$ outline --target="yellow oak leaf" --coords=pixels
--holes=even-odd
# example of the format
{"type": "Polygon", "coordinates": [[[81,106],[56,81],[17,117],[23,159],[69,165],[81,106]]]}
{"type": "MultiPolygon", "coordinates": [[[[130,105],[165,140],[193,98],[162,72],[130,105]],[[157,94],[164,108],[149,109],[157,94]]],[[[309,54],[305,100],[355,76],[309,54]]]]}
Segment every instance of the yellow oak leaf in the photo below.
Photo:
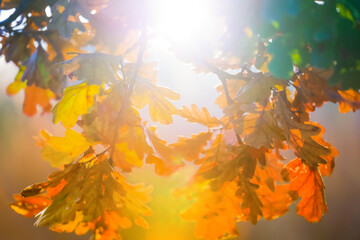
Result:
{"type": "Polygon", "coordinates": [[[155,122],[158,121],[162,124],[166,125],[169,124],[173,124],[172,115],[178,115],[178,109],[168,100],[179,100],[180,95],[168,88],[155,85],[148,79],[140,79],[136,83],[134,92],[131,98],[133,103],[136,108],[140,109],[144,108],[148,103],[149,107],[149,112],[151,120],[155,122]]]}
{"type": "Polygon", "coordinates": [[[53,114],[53,121],[55,124],[61,121],[64,127],[69,128],[73,127],[77,121],[79,116],[87,113],[89,108],[93,105],[94,101],[94,95],[98,94],[100,87],[96,85],[88,85],[85,83],[67,87],[64,92],[64,96],[54,107],[51,111],[53,114]]]}
{"type": "Polygon", "coordinates": [[[68,164],[75,160],[91,146],[82,135],[71,129],[67,129],[65,133],[65,137],[54,137],[50,135],[50,134],[43,130],[42,129],[41,133],[42,142],[40,145],[44,146],[41,152],[43,159],[49,161],[53,167],[58,167],[63,165],[68,164]]]}
{"type": "Polygon", "coordinates": [[[194,104],[192,104],[190,109],[185,106],[179,111],[180,115],[185,118],[190,122],[193,122],[201,124],[208,127],[208,128],[217,127],[219,126],[219,121],[216,117],[211,117],[207,109],[203,107],[201,110],[194,104]]]}
{"type": "Polygon", "coordinates": [[[138,154],[134,150],[130,150],[127,143],[123,142],[125,143],[117,144],[116,145],[114,152],[113,161],[115,166],[119,167],[122,171],[126,172],[130,172],[133,167],[141,167],[143,164],[142,158],[139,158],[138,154]]]}
{"type": "Polygon", "coordinates": [[[25,69],[25,67],[21,65],[19,68],[19,71],[15,78],[14,82],[13,82],[10,84],[8,86],[6,90],[7,94],[11,96],[17,94],[20,90],[25,88],[26,86],[26,81],[21,82],[21,78],[25,69]]]}

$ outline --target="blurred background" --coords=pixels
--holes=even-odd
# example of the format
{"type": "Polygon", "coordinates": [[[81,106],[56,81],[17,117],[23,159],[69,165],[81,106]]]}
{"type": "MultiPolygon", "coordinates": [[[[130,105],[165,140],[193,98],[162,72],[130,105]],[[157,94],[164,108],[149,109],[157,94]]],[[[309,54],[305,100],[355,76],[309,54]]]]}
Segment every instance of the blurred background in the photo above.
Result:
{"type": "MultiPolygon", "coordinates": [[[[260,220],[257,225],[242,222],[238,224],[241,235],[238,239],[276,239],[280,240],[315,239],[360,239],[360,230],[359,226],[360,218],[360,131],[358,127],[360,122],[360,112],[354,113],[340,114],[337,109],[337,105],[328,103],[311,115],[311,120],[318,122],[326,128],[324,139],[332,144],[339,150],[340,154],[336,159],[336,166],[332,177],[324,179],[326,187],[326,197],[329,209],[329,214],[325,215],[320,223],[311,224],[296,214],[295,205],[291,206],[290,211],[284,216],[272,221],[260,220]]],[[[12,195],[21,191],[24,187],[37,182],[45,181],[47,177],[54,169],[40,157],[40,149],[34,143],[33,136],[38,135],[41,129],[46,129],[53,134],[63,136],[64,130],[60,125],[52,125],[52,114],[43,115],[39,112],[36,116],[29,118],[22,113],[23,91],[14,97],[6,96],[6,87],[14,78],[18,70],[13,64],[6,64],[2,57],[0,63],[0,74],[2,78],[0,84],[0,216],[0,239],[15,240],[23,240],[52,239],[57,240],[88,239],[90,235],[80,236],[64,233],[60,234],[52,232],[45,228],[33,228],[34,219],[27,219],[11,210],[8,205],[13,201],[12,195]]],[[[194,223],[181,221],[177,215],[190,203],[184,199],[176,199],[171,196],[171,190],[183,184],[190,175],[193,170],[191,166],[180,171],[170,178],[164,178],[156,176],[150,167],[135,172],[129,175],[130,181],[151,183],[154,187],[150,205],[155,214],[148,218],[150,229],[146,231],[135,227],[123,232],[123,239],[128,240],[162,239],[177,240],[194,239],[193,235],[194,223]]],[[[159,83],[172,89],[181,94],[181,100],[175,104],[179,107],[195,103],[200,107],[206,106],[212,115],[221,116],[221,111],[213,103],[217,95],[215,87],[219,82],[214,75],[199,75],[188,66],[178,61],[175,57],[164,50],[159,52],[155,60],[159,61],[159,83]]],[[[173,125],[157,127],[159,135],[170,142],[176,141],[178,135],[188,136],[194,133],[206,130],[199,125],[186,123],[183,119],[175,117],[173,125]]],[[[146,108],[143,112],[145,119],[147,115],[146,108]]]]}

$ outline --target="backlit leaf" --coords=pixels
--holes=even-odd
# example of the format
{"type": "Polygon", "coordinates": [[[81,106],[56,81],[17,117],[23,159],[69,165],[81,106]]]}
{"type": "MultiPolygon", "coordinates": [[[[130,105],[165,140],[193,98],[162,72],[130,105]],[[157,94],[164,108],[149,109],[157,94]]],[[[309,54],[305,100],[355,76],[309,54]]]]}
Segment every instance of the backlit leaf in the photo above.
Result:
{"type": "Polygon", "coordinates": [[[310,167],[306,165],[300,159],[296,159],[291,162],[287,164],[286,168],[289,173],[290,181],[289,191],[294,195],[301,198],[301,199],[297,206],[297,213],[305,218],[308,222],[318,222],[321,220],[322,214],[326,214],[328,212],[328,208],[325,200],[324,191],[325,187],[322,178],[319,173],[318,169],[314,167],[310,167]]]}
{"type": "Polygon", "coordinates": [[[288,109],[287,104],[289,104],[283,95],[284,92],[282,92],[276,104],[275,110],[278,116],[288,142],[294,150],[294,152],[298,157],[303,159],[311,166],[317,167],[319,163],[324,164],[327,162],[323,157],[329,155],[331,152],[331,150],[315,141],[313,137],[320,134],[321,130],[320,128],[310,123],[302,123],[296,120],[296,115],[288,109]]]}
{"type": "Polygon", "coordinates": [[[53,92],[48,89],[43,89],[34,85],[30,86],[26,86],[25,91],[25,97],[23,105],[23,111],[26,115],[31,116],[35,115],[37,111],[37,105],[41,106],[43,110],[43,114],[45,112],[50,112],[52,106],[50,102],[50,100],[55,99],[55,96],[53,92]]]}
{"type": "Polygon", "coordinates": [[[219,126],[219,121],[216,117],[211,117],[207,109],[204,106],[201,110],[194,104],[192,104],[190,109],[189,107],[183,106],[183,108],[179,110],[179,114],[190,122],[193,122],[201,124],[210,128],[219,126]]]}
{"type": "Polygon", "coordinates": [[[54,137],[49,134],[44,130],[41,132],[41,136],[43,139],[43,148],[41,152],[43,159],[50,162],[53,167],[58,167],[63,165],[68,164],[75,160],[91,146],[82,135],[71,129],[67,129],[65,133],[65,137],[54,137]]]}
{"type": "Polygon", "coordinates": [[[177,155],[181,156],[188,161],[193,161],[199,158],[199,156],[202,152],[204,148],[212,137],[212,133],[208,132],[203,132],[197,135],[192,135],[191,138],[179,137],[178,141],[175,143],[170,145],[174,148],[174,150],[177,155]]]}
{"type": "Polygon", "coordinates": [[[158,121],[162,124],[170,124],[173,122],[172,115],[178,115],[178,109],[168,100],[179,100],[180,96],[169,88],[158,86],[152,83],[151,80],[145,79],[139,79],[136,83],[135,87],[134,92],[131,98],[133,103],[136,108],[140,109],[144,108],[148,103],[149,107],[149,112],[151,120],[155,122],[158,121]]]}
{"type": "Polygon", "coordinates": [[[55,124],[61,121],[64,127],[69,128],[73,127],[77,121],[79,116],[87,113],[89,108],[93,105],[94,101],[94,96],[99,93],[100,86],[94,85],[88,85],[85,83],[81,83],[81,84],[70,86],[65,89],[63,98],[57,103],[51,111],[53,114],[53,121],[55,124]]]}

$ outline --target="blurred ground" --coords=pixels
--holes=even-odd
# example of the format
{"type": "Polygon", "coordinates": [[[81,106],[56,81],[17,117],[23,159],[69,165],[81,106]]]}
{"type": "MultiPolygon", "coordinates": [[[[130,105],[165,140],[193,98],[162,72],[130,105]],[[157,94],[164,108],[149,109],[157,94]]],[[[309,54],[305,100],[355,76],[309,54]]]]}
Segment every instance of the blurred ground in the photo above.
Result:
{"type": "MultiPolygon", "coordinates": [[[[341,114],[337,111],[337,105],[327,104],[312,115],[311,119],[320,123],[326,128],[325,139],[339,149],[340,155],[336,160],[336,166],[332,178],[325,178],[326,190],[326,196],[329,208],[329,214],[325,215],[320,223],[310,224],[296,214],[294,205],[284,217],[271,221],[262,220],[255,226],[248,223],[239,223],[239,229],[241,233],[241,239],[255,240],[260,239],[294,240],[327,239],[360,239],[360,230],[359,226],[360,218],[360,179],[359,175],[360,165],[360,132],[358,128],[360,121],[360,112],[355,113],[341,114]]],[[[41,129],[47,129],[55,135],[61,135],[64,131],[60,125],[54,126],[51,122],[51,115],[37,116],[30,118],[26,117],[21,111],[23,96],[21,92],[15,97],[7,97],[5,91],[7,84],[13,80],[16,73],[16,68],[1,59],[0,68],[0,74],[2,78],[0,85],[0,239],[13,240],[39,240],[45,239],[54,240],[87,239],[87,237],[76,237],[72,234],[56,234],[45,228],[33,228],[34,219],[27,219],[11,210],[7,205],[12,202],[12,195],[20,191],[25,187],[35,182],[44,181],[50,172],[54,171],[47,162],[41,160],[39,148],[35,146],[32,136],[37,135],[41,129]]],[[[169,179],[155,177],[150,171],[133,176],[132,179],[145,181],[152,176],[152,183],[159,189],[154,191],[153,195],[152,208],[158,214],[150,219],[150,234],[138,229],[136,234],[124,233],[124,240],[165,239],[173,240],[180,239],[192,239],[193,224],[183,222],[175,218],[182,208],[187,204],[184,199],[174,200],[169,193],[171,188],[177,186],[184,181],[182,177],[189,173],[189,169],[169,179]]],[[[205,75],[198,75],[186,66],[182,65],[172,56],[160,54],[159,79],[162,84],[170,87],[181,94],[182,98],[178,107],[195,103],[200,107],[207,106],[213,115],[221,115],[221,111],[216,108],[212,108],[216,93],[213,87],[218,83],[213,77],[205,75]]],[[[205,130],[196,124],[188,125],[181,118],[176,118],[173,126],[159,127],[159,135],[170,141],[175,141],[177,135],[181,134],[187,136],[195,132],[205,130]]]]}

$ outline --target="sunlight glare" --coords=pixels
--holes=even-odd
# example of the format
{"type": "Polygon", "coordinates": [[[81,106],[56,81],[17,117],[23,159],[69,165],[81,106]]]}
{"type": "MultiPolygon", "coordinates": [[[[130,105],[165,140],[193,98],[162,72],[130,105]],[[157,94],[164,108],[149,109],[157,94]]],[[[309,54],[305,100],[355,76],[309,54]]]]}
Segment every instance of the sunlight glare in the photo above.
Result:
{"type": "Polygon", "coordinates": [[[156,6],[155,4],[157,18],[155,26],[157,31],[165,38],[177,44],[185,45],[197,40],[204,40],[212,34],[211,31],[213,26],[212,22],[211,5],[209,0],[176,0],[172,1],[166,0],[158,0],[156,6]]]}

